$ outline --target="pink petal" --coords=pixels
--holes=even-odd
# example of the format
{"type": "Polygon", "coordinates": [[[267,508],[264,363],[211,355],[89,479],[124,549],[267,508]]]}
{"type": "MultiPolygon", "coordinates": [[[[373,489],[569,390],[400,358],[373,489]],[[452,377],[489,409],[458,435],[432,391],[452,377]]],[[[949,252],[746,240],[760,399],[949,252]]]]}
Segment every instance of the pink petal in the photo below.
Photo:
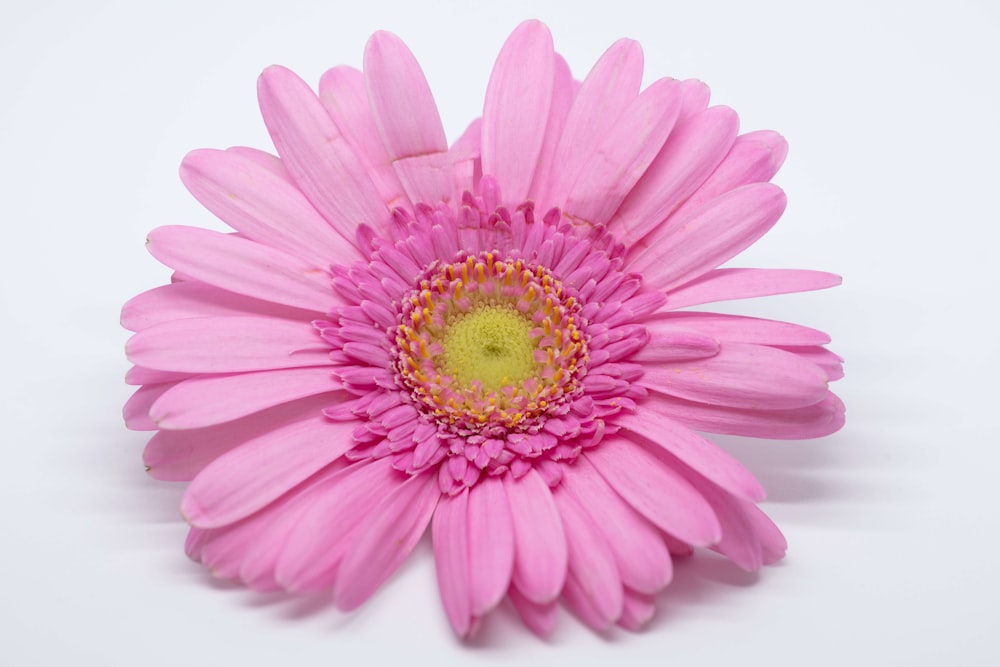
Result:
{"type": "Polygon", "coordinates": [[[788,410],[750,410],[692,402],[652,393],[646,401],[657,401],[663,413],[693,429],[714,433],[774,439],[810,439],[828,435],[840,429],[844,423],[844,406],[838,397],[828,392],[823,400],[810,406],[788,410]]]}
{"type": "Polygon", "coordinates": [[[381,139],[369,101],[364,76],[359,70],[345,66],[338,66],[327,71],[321,78],[319,86],[319,99],[335,124],[363,165],[382,199],[390,209],[397,206],[410,205],[392,167],[392,160],[381,139]]]}
{"type": "Polygon", "coordinates": [[[160,384],[177,382],[192,377],[192,373],[180,373],[149,369],[137,366],[133,366],[126,372],[125,379],[125,383],[129,385],[147,385],[160,384]]]}
{"type": "Polygon", "coordinates": [[[676,208],[700,186],[718,166],[732,146],[737,134],[739,121],[735,112],[726,107],[716,106],[698,113],[677,127],[609,224],[619,240],[629,246],[638,243],[666,220],[676,208]]]}
{"type": "Polygon", "coordinates": [[[781,532],[765,513],[754,505],[748,504],[743,506],[744,516],[752,527],[759,541],[761,548],[763,563],[769,565],[781,560],[785,555],[787,543],[781,532]]]}
{"type": "Polygon", "coordinates": [[[842,363],[843,358],[829,350],[817,345],[783,345],[778,348],[793,354],[799,358],[815,365],[822,369],[827,377],[828,381],[836,381],[844,376],[842,363]]]}
{"type": "Polygon", "coordinates": [[[371,596],[375,591],[402,563],[419,540],[432,516],[440,495],[436,474],[420,474],[412,477],[397,487],[376,507],[345,555],[338,571],[335,598],[338,607],[346,611],[356,608],[371,596]]]}
{"type": "Polygon", "coordinates": [[[324,270],[274,249],[249,240],[204,229],[170,225],[153,230],[148,236],[147,249],[160,262],[193,278],[239,294],[307,310],[320,314],[328,312],[338,301],[330,285],[330,275],[324,270]]]}
{"type": "Polygon", "coordinates": [[[232,317],[209,317],[177,320],[160,323],[133,335],[126,344],[126,355],[133,363],[149,368],[173,371],[199,373],[223,373],[323,365],[329,362],[330,347],[318,335],[311,323],[256,316],[232,317]]]}
{"type": "Polygon", "coordinates": [[[707,545],[717,543],[721,537],[721,528],[707,501],[680,475],[641,445],[619,437],[604,439],[600,446],[589,449],[583,454],[594,466],[614,490],[641,514],[663,530],[682,540],[695,545],[707,545]]]}
{"type": "Polygon", "coordinates": [[[656,245],[638,254],[629,268],[644,274],[648,285],[668,291],[714,268],[733,257],[762,236],[778,219],[784,210],[786,199],[782,190],[769,182],[744,186],[714,200],[707,206],[683,219],[671,219],[668,229],[657,234],[656,245]]]}
{"type": "Polygon", "coordinates": [[[603,142],[624,110],[629,106],[638,94],[641,82],[643,62],[641,47],[632,40],[622,39],[613,44],[601,57],[581,85],[566,119],[555,155],[547,186],[537,187],[542,208],[561,206],[587,161],[603,142]]]}
{"type": "Polygon", "coordinates": [[[818,271],[790,269],[749,269],[733,268],[713,270],[679,287],[673,288],[668,295],[667,308],[676,309],[713,302],[732,300],[824,289],[841,284],[841,278],[833,274],[818,271]]]}
{"type": "Polygon", "coordinates": [[[131,331],[139,331],[158,323],[187,318],[252,314],[304,321],[310,321],[316,317],[316,311],[300,310],[237,294],[195,281],[185,281],[164,285],[144,292],[130,299],[122,308],[121,325],[131,331]]]}
{"type": "Polygon", "coordinates": [[[470,491],[468,507],[470,576],[470,586],[472,613],[478,617],[483,616],[501,601],[510,584],[514,563],[514,530],[511,518],[511,512],[504,486],[499,477],[484,477],[470,491]]]}
{"type": "Polygon", "coordinates": [[[534,469],[530,469],[521,479],[515,480],[512,474],[504,475],[503,479],[513,519],[515,551],[513,582],[523,595],[536,603],[544,605],[557,598],[566,578],[567,558],[566,536],[548,485],[534,469]]]}
{"type": "Polygon", "coordinates": [[[708,179],[675,211],[674,215],[681,217],[700,208],[716,197],[745,184],[769,181],[777,172],[784,160],[788,149],[787,143],[781,135],[768,129],[748,133],[737,137],[725,158],[708,179]]]}
{"type": "Polygon", "coordinates": [[[205,528],[215,527],[232,523],[260,509],[339,457],[354,445],[351,435],[355,425],[349,422],[333,422],[318,412],[305,418],[256,437],[227,452],[208,465],[188,486],[181,503],[182,512],[192,525],[205,528]]]}
{"type": "Polygon", "coordinates": [[[599,631],[607,630],[621,616],[623,605],[623,590],[614,555],[606,539],[570,494],[557,487],[553,495],[566,531],[569,559],[568,575],[563,592],[563,599],[575,614],[589,626],[599,631]]]}
{"type": "Polygon", "coordinates": [[[509,597],[516,611],[526,626],[537,635],[544,638],[550,636],[554,628],[557,616],[557,605],[554,601],[544,604],[537,603],[525,596],[516,586],[512,586],[509,592],[509,597]]]}
{"type": "Polygon", "coordinates": [[[525,200],[535,171],[537,161],[547,130],[544,120],[549,117],[554,81],[554,55],[551,36],[546,26],[538,21],[526,21],[518,26],[502,47],[495,63],[487,88],[483,114],[482,164],[484,173],[495,177],[506,202],[515,205],[525,200]]]}
{"type": "Polygon", "coordinates": [[[637,412],[619,415],[615,423],[661,448],[691,468],[728,491],[749,500],[758,501],[765,497],[765,491],[750,471],[720,447],[668,417],[662,409],[662,402],[649,401],[642,404],[637,412]]]}
{"type": "Polygon", "coordinates": [[[147,385],[141,387],[134,392],[123,407],[123,416],[126,427],[132,430],[147,431],[155,430],[159,428],[150,416],[150,408],[163,394],[174,386],[177,382],[166,382],[166,383],[147,385]]]}
{"type": "Polygon", "coordinates": [[[348,466],[314,486],[310,492],[311,499],[302,509],[298,520],[287,536],[276,565],[275,576],[284,589],[296,592],[318,590],[331,586],[335,580],[337,569],[359,526],[363,525],[373,505],[403,481],[405,477],[392,468],[390,457],[377,460],[361,462],[348,466]]]}
{"type": "Polygon", "coordinates": [[[365,166],[345,139],[310,88],[292,72],[282,67],[272,66],[265,70],[258,81],[258,97],[263,118],[279,155],[295,182],[317,210],[346,239],[355,240],[357,226],[362,222],[381,229],[389,220],[389,211],[368,175],[365,166]]]}
{"type": "Polygon", "coordinates": [[[333,263],[350,264],[362,258],[351,245],[353,238],[336,233],[319,214],[296,186],[255,161],[229,151],[204,149],[190,152],[181,163],[180,176],[186,187],[208,210],[249,239],[277,249],[307,261],[318,267],[325,267],[333,263]]]}
{"type": "Polygon", "coordinates": [[[599,531],[603,533],[615,558],[622,581],[625,586],[651,594],[656,593],[669,583],[672,573],[672,566],[669,552],[663,542],[657,529],[639,515],[614,492],[586,459],[581,456],[573,466],[567,467],[561,486],[574,497],[599,531]]]}
{"type": "Polygon", "coordinates": [[[791,353],[765,346],[740,343],[729,343],[722,346],[718,354],[709,358],[646,366],[641,381],[642,385],[657,392],[684,399],[709,404],[751,409],[792,409],[814,404],[823,399],[827,391],[827,376],[821,369],[791,353]]]}
{"type": "Polygon", "coordinates": [[[467,637],[473,626],[471,605],[469,544],[468,489],[464,489],[461,493],[452,497],[442,497],[435,511],[432,523],[432,537],[436,570],[439,588],[446,614],[456,634],[460,637],[467,637]]]}
{"type": "Polygon", "coordinates": [[[691,330],[673,328],[662,326],[659,320],[651,320],[645,324],[650,336],[649,342],[631,357],[631,360],[645,365],[704,358],[716,355],[720,349],[719,344],[713,337],[691,330]]]}
{"type": "Polygon", "coordinates": [[[554,61],[552,93],[548,116],[545,122],[545,131],[535,167],[534,176],[527,198],[538,201],[540,193],[554,177],[553,171],[561,167],[555,163],[556,152],[568,114],[574,99],[574,82],[568,65],[562,57],[555,53],[554,61]]]}
{"type": "Polygon", "coordinates": [[[648,330],[669,332],[675,328],[691,331],[696,331],[724,342],[749,343],[765,345],[805,346],[822,345],[830,342],[830,337],[823,332],[796,324],[772,320],[716,313],[692,312],[663,313],[656,319],[644,323],[648,330]]]}
{"type": "Polygon", "coordinates": [[[433,203],[451,198],[453,180],[450,162],[447,158],[448,146],[443,127],[430,89],[417,61],[402,41],[391,33],[380,31],[373,35],[366,46],[364,58],[364,72],[370,103],[379,133],[390,157],[396,164],[396,172],[411,201],[433,203]]]}
{"type": "Polygon", "coordinates": [[[724,555],[745,571],[757,571],[763,566],[762,550],[752,524],[747,519],[743,510],[743,506],[752,506],[750,502],[740,500],[722,490],[705,480],[692,475],[689,480],[710,503],[722,527],[722,539],[712,549],[724,555]]]}
{"type": "Polygon", "coordinates": [[[477,190],[482,173],[480,158],[481,150],[481,119],[475,119],[466,129],[450,148],[450,160],[453,165],[455,179],[454,192],[459,196],[466,191],[473,192],[477,190]]]}
{"type": "Polygon", "coordinates": [[[657,155],[674,126],[680,107],[679,85],[675,80],[661,79],[647,88],[624,109],[621,116],[604,138],[594,154],[588,158],[582,171],[567,196],[564,208],[566,215],[577,224],[597,225],[606,223],[612,216],[657,155]]]}
{"type": "Polygon", "coordinates": [[[344,399],[343,394],[332,392],[277,406],[228,423],[204,428],[179,431],[161,431],[154,435],[144,450],[143,460],[151,476],[157,479],[172,481],[189,481],[210,463],[226,452],[254,438],[274,430],[316,415],[324,409],[344,399]]]}
{"type": "Polygon", "coordinates": [[[649,595],[626,589],[622,614],[617,622],[619,626],[633,632],[640,631],[651,620],[655,613],[655,598],[649,595]]]}
{"type": "Polygon", "coordinates": [[[192,429],[224,423],[276,405],[341,388],[341,384],[331,376],[330,366],[298,369],[287,369],[230,375],[195,377],[181,382],[167,392],[151,406],[150,415],[160,429],[192,429]]]}

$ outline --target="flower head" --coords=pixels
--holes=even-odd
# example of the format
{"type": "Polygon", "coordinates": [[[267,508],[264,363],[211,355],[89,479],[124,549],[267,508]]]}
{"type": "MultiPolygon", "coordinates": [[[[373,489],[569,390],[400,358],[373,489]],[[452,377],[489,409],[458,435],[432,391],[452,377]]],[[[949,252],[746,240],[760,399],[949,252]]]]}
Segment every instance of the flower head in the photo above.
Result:
{"type": "Polygon", "coordinates": [[[640,627],[653,613],[653,597],[670,581],[672,558],[709,546],[749,570],[782,558],[786,543],[757,505],[764,491],[744,466],[696,431],[776,438],[806,438],[828,434],[843,425],[843,406],[827,387],[841,372],[822,332],[782,322],[682,309],[698,304],[833,286],[839,278],[814,271],[717,268],[764,234],[784,210],[784,193],[768,182],[783,161],[786,143],[773,131],[739,134],[736,114],[710,106],[702,83],[661,79],[640,92],[642,51],[628,39],[613,44],[582,82],[575,82],[542,23],[526,21],[506,41],[492,73],[482,116],[449,148],[431,93],[414,58],[396,36],[378,32],[367,44],[363,72],[340,66],[324,74],[317,95],[290,71],[272,66],[259,79],[260,107],[279,156],[245,148],[194,151],[182,162],[181,178],[197,199],[236,231],[234,235],[175,225],[152,231],[149,252],[176,271],[173,282],[135,297],[123,309],[132,384],[142,385],[124,408],[129,427],[156,431],[144,453],[151,475],[190,482],[181,507],[191,526],[187,552],[219,575],[262,590],[331,590],[342,609],[359,606],[394,572],[430,525],[440,590],[447,616],[459,636],[473,633],[478,621],[508,596],[532,631],[549,632],[560,600],[591,627],[640,627]]]}

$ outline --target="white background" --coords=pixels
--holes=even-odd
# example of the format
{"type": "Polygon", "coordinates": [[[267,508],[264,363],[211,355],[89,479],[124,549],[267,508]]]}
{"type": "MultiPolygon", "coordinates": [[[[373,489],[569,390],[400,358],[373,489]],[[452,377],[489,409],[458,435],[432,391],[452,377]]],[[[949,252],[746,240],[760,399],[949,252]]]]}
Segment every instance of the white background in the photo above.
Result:
{"type": "Polygon", "coordinates": [[[315,2],[91,2],[5,3],[0,12],[0,331],[2,338],[0,524],[0,662],[9,665],[246,665],[455,664],[543,664],[1000,665],[997,472],[1000,466],[997,323],[998,206],[1000,12],[994,2],[772,2],[315,2]],[[566,612],[547,643],[527,633],[506,607],[489,619],[478,639],[465,646],[453,638],[441,610],[427,542],[369,603],[355,614],[341,614],[325,600],[261,596],[213,580],[183,555],[184,526],[176,509],[182,488],[146,478],[140,456],[147,435],[124,430],[119,409],[128,395],[118,310],[127,297],[166,281],[168,273],[142,250],[146,231],[161,224],[219,225],[185,192],[175,173],[183,153],[196,147],[270,146],[256,110],[255,75],[272,62],[289,66],[314,84],[328,65],[359,64],[366,36],[382,27],[402,36],[423,64],[452,140],[479,111],[491,65],[504,38],[522,18],[545,19],[578,78],[617,37],[632,36],[645,47],[647,83],[661,76],[702,78],[712,86],[715,101],[738,109],[745,129],[775,128],[787,135],[792,153],[776,181],[789,192],[790,208],[773,232],[736,262],[741,265],[819,268],[846,276],[838,290],[740,304],[742,312],[799,321],[831,332],[849,373],[838,386],[849,407],[847,428],[819,442],[725,441],[768,486],[767,509],[790,538],[789,557],[754,577],[704,553],[681,564],[650,628],[639,634],[593,635],[566,612]]]}

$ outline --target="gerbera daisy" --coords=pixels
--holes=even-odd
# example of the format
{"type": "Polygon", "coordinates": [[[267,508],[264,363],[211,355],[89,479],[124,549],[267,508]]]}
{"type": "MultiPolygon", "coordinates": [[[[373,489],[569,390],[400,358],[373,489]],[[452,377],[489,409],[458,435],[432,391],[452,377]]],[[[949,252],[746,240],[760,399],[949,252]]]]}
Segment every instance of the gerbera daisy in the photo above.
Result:
{"type": "Polygon", "coordinates": [[[443,607],[457,635],[467,636],[506,596],[535,633],[550,632],[559,600],[592,628],[638,628],[653,615],[654,597],[672,578],[672,558],[708,546],[749,571],[783,557],[786,541],[756,505],[765,492],[743,465],[698,432],[795,439],[830,434],[843,424],[843,406],[826,386],[842,374],[824,333],[790,323],[681,309],[711,302],[831,287],[839,278],[815,271],[717,268],[767,232],[784,210],[785,194],[769,181],[785,158],[785,141],[773,131],[738,134],[738,118],[730,108],[708,106],[708,90],[701,82],[660,79],[640,92],[642,52],[630,39],[614,43],[581,83],[573,79],[544,25],[531,20],[518,27],[503,46],[489,81],[483,113],[450,148],[428,85],[414,57],[396,36],[381,31],[367,43],[363,72],[338,66],[321,77],[318,94],[286,68],[269,67],[259,79],[260,107],[278,156],[247,148],[193,151],[182,162],[181,179],[196,198],[237,233],[170,225],[151,232],[147,249],[175,272],[172,283],[136,296],[123,309],[131,383],[141,385],[124,409],[128,427],[154,431],[144,461],[157,479],[190,481],[181,508],[191,528],[186,551],[217,574],[262,590],[330,590],[342,609],[356,608],[378,589],[430,528],[443,607]]]}

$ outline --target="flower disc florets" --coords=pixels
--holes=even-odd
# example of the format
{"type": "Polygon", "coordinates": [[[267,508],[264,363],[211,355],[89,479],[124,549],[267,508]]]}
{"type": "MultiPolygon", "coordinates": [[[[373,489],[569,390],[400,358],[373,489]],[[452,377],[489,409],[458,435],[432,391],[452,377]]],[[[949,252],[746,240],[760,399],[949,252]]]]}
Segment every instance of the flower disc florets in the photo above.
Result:
{"type": "Polygon", "coordinates": [[[414,290],[402,303],[401,322],[394,334],[399,382],[409,388],[415,403],[441,426],[459,435],[482,433],[496,436],[518,431],[537,432],[544,416],[564,411],[566,400],[580,392],[580,381],[586,370],[588,336],[581,329],[580,304],[545,267],[529,264],[520,259],[497,259],[494,253],[488,252],[452,263],[431,265],[414,290]]]}

